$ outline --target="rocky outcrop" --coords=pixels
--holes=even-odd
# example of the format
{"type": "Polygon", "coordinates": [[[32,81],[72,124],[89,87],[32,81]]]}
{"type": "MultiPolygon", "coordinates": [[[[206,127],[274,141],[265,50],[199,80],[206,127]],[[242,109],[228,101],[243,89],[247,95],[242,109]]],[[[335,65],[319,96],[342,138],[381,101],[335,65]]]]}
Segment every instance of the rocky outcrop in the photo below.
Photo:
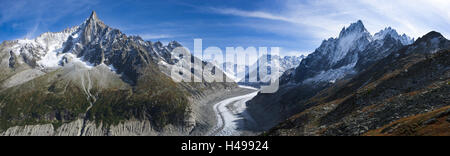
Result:
{"type": "Polygon", "coordinates": [[[50,124],[36,125],[18,126],[10,128],[4,132],[0,133],[0,136],[157,136],[162,135],[166,136],[173,135],[188,135],[190,131],[189,129],[181,129],[171,125],[167,126],[161,130],[155,130],[151,123],[148,121],[140,121],[136,120],[126,121],[117,125],[107,127],[100,123],[99,125],[93,122],[89,122],[85,124],[85,130],[81,135],[81,128],[83,127],[82,120],[80,119],[78,120],[64,124],[59,127],[55,129],[54,125],[50,124]]]}
{"type": "Polygon", "coordinates": [[[36,125],[18,126],[10,128],[4,132],[0,133],[1,136],[50,136],[54,134],[55,132],[53,126],[54,125],[48,124],[44,125],[36,125]]]}

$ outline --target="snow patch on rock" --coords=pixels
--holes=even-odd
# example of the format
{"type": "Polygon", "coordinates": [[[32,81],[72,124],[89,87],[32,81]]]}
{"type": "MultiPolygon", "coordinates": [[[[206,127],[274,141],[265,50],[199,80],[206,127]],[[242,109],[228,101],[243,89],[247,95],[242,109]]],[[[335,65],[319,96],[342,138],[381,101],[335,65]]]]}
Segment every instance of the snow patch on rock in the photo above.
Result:
{"type": "Polygon", "coordinates": [[[334,83],[338,80],[344,78],[346,75],[350,74],[355,73],[354,66],[355,68],[356,63],[357,62],[350,64],[337,69],[333,69],[325,71],[323,71],[319,74],[315,76],[304,81],[305,83],[318,82],[327,82],[334,83]]]}

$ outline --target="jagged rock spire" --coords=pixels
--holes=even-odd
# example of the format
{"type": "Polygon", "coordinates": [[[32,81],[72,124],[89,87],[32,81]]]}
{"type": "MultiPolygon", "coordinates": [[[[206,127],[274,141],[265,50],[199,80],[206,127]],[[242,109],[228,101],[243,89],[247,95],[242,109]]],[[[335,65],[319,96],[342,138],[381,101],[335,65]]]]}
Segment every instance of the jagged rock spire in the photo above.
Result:
{"type": "Polygon", "coordinates": [[[95,11],[92,11],[91,15],[90,16],[89,20],[98,20],[98,19],[97,15],[95,11]]]}
{"type": "Polygon", "coordinates": [[[103,34],[98,34],[102,32],[101,30],[107,29],[108,27],[100,20],[99,20],[97,15],[95,11],[92,11],[91,15],[90,16],[87,20],[82,28],[83,30],[83,34],[82,38],[83,44],[86,44],[93,40],[95,38],[102,35],[103,34]]]}
{"type": "Polygon", "coordinates": [[[92,11],[91,15],[89,17],[86,21],[85,23],[89,25],[90,24],[99,24],[99,23],[103,24],[103,23],[98,17],[96,12],[94,11],[92,11]]]}

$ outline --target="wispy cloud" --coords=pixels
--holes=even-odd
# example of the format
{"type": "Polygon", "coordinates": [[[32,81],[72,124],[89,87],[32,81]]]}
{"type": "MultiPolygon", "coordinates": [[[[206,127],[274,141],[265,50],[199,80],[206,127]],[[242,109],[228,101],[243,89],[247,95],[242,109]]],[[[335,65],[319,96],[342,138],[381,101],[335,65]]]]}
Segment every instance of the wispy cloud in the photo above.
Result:
{"type": "Polygon", "coordinates": [[[32,39],[35,35],[38,30],[40,24],[39,19],[34,26],[29,29],[25,37],[24,38],[28,39],[32,39]]]}
{"type": "Polygon", "coordinates": [[[161,39],[165,39],[174,38],[175,36],[167,34],[140,34],[142,35],[138,35],[143,39],[146,40],[161,39]]]}
{"type": "Polygon", "coordinates": [[[217,8],[211,7],[207,9],[214,11],[217,13],[231,15],[246,17],[260,18],[264,19],[275,20],[283,21],[287,22],[298,23],[298,22],[291,18],[281,16],[273,14],[267,12],[259,11],[250,11],[240,10],[233,8],[217,8]]]}
{"type": "MultiPolygon", "coordinates": [[[[450,3],[448,0],[417,0],[413,1],[407,0],[399,0],[395,1],[385,0],[380,0],[376,1],[370,0],[344,0],[301,1],[287,0],[282,2],[284,3],[284,8],[276,9],[278,11],[270,11],[270,7],[260,9],[265,11],[254,10],[250,11],[233,8],[218,8],[210,7],[205,8],[213,13],[250,18],[255,18],[287,22],[296,25],[289,30],[301,29],[312,34],[317,38],[326,38],[338,35],[340,29],[350,23],[360,19],[364,22],[369,30],[374,33],[388,26],[391,26],[402,32],[414,37],[419,37],[432,30],[440,31],[445,35],[450,35],[448,27],[450,24],[450,13],[448,10],[450,3]]],[[[268,26],[261,25],[260,27],[265,27],[265,29],[275,29],[268,26]]],[[[247,23],[252,26],[256,26],[252,23],[247,23]]]]}
{"type": "MultiPolygon", "coordinates": [[[[285,22],[293,24],[300,26],[303,26],[304,30],[302,31],[310,31],[315,33],[310,34],[322,39],[323,37],[327,36],[329,37],[330,32],[335,30],[337,28],[330,27],[330,24],[336,24],[337,22],[329,20],[328,21],[316,22],[316,18],[312,17],[303,17],[293,16],[293,14],[276,14],[265,11],[249,11],[241,10],[234,8],[210,8],[212,7],[206,9],[216,13],[221,14],[252,18],[256,18],[269,20],[285,22]],[[325,25],[324,22],[328,22],[325,25]]],[[[274,32],[274,30],[280,33],[288,32],[288,34],[297,31],[295,27],[291,27],[290,29],[286,29],[285,26],[277,24],[276,25],[266,23],[265,25],[257,24],[251,22],[249,23],[245,23],[252,27],[256,26],[274,32]],[[280,26],[284,28],[280,30],[280,29],[276,28],[280,26]]],[[[304,33],[306,32],[301,32],[304,33]]]]}

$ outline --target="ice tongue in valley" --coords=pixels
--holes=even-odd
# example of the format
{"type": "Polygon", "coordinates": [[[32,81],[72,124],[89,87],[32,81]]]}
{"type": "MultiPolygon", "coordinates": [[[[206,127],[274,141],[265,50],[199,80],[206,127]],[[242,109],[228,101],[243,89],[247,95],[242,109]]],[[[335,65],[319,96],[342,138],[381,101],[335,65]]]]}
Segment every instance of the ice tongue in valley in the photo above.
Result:
{"type": "Polygon", "coordinates": [[[184,151],[208,151],[210,154],[213,153],[215,147],[215,143],[200,143],[192,142],[189,139],[187,143],[182,143],[181,150],[184,151]]]}

